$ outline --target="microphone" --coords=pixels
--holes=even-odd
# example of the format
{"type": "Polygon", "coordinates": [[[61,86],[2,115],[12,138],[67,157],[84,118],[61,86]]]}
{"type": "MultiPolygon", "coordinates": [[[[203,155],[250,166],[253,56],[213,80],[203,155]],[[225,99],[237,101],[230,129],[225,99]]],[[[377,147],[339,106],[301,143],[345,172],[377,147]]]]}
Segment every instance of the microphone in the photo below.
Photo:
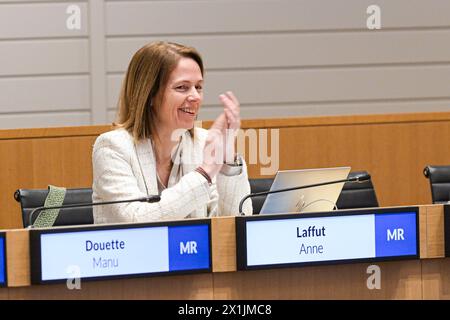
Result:
{"type": "Polygon", "coordinates": [[[41,214],[39,213],[35,220],[33,217],[36,212],[40,212],[44,210],[53,209],[77,208],[88,207],[100,205],[105,205],[122,203],[141,202],[145,202],[150,203],[159,202],[161,198],[159,195],[151,195],[151,196],[133,199],[121,200],[111,201],[86,203],[72,204],[57,206],[49,206],[47,207],[43,206],[35,208],[31,212],[29,216],[29,228],[34,228],[33,223],[39,216],[41,214]]]}
{"type": "Polygon", "coordinates": [[[248,198],[275,193],[286,192],[296,190],[316,187],[333,184],[345,182],[354,182],[361,183],[370,179],[371,178],[369,174],[365,173],[357,176],[345,179],[325,182],[314,184],[287,188],[275,190],[271,190],[262,192],[255,193],[251,193],[242,198],[239,204],[239,214],[244,215],[242,208],[244,203],[248,198]]]}

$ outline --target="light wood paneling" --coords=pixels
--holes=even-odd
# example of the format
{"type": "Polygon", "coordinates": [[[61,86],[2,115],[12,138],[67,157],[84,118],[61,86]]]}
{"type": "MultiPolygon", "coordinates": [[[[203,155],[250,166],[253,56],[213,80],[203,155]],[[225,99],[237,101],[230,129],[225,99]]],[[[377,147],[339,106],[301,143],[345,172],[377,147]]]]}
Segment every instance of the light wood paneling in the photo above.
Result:
{"type": "MultiPolygon", "coordinates": [[[[426,164],[448,164],[450,157],[450,150],[442,147],[442,141],[450,140],[450,113],[427,113],[417,114],[351,116],[247,120],[242,123],[243,128],[279,129],[279,169],[317,168],[350,165],[353,170],[368,170],[371,175],[380,205],[385,206],[412,205],[431,203],[429,181],[423,176],[422,171],[426,164]]],[[[5,214],[0,216],[0,228],[21,228],[19,204],[13,200],[13,192],[19,188],[46,188],[49,183],[69,187],[91,187],[92,172],[91,159],[92,146],[98,134],[110,129],[106,126],[90,127],[0,131],[0,151],[3,156],[0,160],[2,182],[0,186],[0,202],[4,204],[5,214]]],[[[249,164],[250,177],[261,177],[261,164],[249,164]]],[[[205,122],[203,127],[208,127],[211,122],[205,122]]],[[[249,161],[248,151],[245,158],[249,161]]]]}
{"type": "Polygon", "coordinates": [[[424,258],[428,257],[428,250],[427,242],[428,238],[427,233],[427,211],[426,207],[423,206],[419,208],[419,233],[420,257],[424,258]]]}
{"type": "Polygon", "coordinates": [[[426,223],[427,231],[427,257],[432,258],[443,258],[445,255],[444,230],[444,215],[443,206],[439,205],[433,206],[427,206],[427,219],[426,223]]]}
{"type": "MultiPolygon", "coordinates": [[[[386,102],[382,101],[348,102],[318,103],[268,104],[263,104],[251,105],[241,104],[241,110],[240,114],[242,119],[253,119],[257,113],[258,118],[273,118],[273,114],[276,113],[278,117],[320,116],[325,114],[329,116],[339,115],[372,114],[401,113],[408,113],[421,112],[426,109],[429,112],[443,112],[450,111],[450,99],[434,99],[429,101],[406,100],[408,101],[391,100],[386,102]]],[[[208,119],[212,120],[217,118],[223,110],[223,107],[217,106],[203,106],[199,115],[200,120],[208,119]]],[[[109,121],[113,121],[116,111],[114,108],[109,111],[109,121]]]]}
{"type": "Polygon", "coordinates": [[[214,274],[214,299],[233,299],[237,300],[254,299],[377,299],[422,299],[421,284],[421,266],[419,260],[393,262],[377,263],[381,271],[381,290],[368,290],[367,285],[367,278],[371,275],[367,273],[368,264],[353,264],[317,266],[298,268],[264,270],[214,274]]]}
{"type": "Polygon", "coordinates": [[[106,99],[107,95],[106,88],[106,64],[105,60],[107,60],[105,52],[105,14],[104,1],[89,1],[90,37],[90,46],[91,68],[91,101],[92,113],[91,124],[105,124],[107,121],[107,110],[106,99]]]}
{"type": "MultiPolygon", "coordinates": [[[[108,35],[174,34],[228,32],[283,31],[349,29],[366,29],[366,8],[375,3],[370,0],[356,0],[346,1],[345,5],[336,1],[276,1],[272,0],[254,1],[249,0],[236,2],[231,5],[225,0],[213,1],[129,1],[107,2],[106,30],[108,35]],[[190,22],[181,28],[174,21],[184,21],[187,16],[190,22]],[[239,23],[230,23],[230,21],[239,21],[239,23]]],[[[448,13],[450,9],[450,4],[444,0],[437,0],[425,2],[418,0],[401,0],[399,1],[381,1],[377,3],[382,9],[383,28],[427,27],[434,26],[449,26],[448,13]]]]}
{"type": "Polygon", "coordinates": [[[76,123],[86,125],[90,124],[91,114],[87,111],[80,111],[78,112],[51,112],[29,113],[24,114],[20,113],[2,114],[0,118],[0,127],[4,129],[9,129],[21,127],[28,128],[33,128],[37,123],[50,127],[57,127],[66,125],[68,123],[76,123]],[[22,124],[18,126],[17,123],[22,124]]]}
{"type": "Polygon", "coordinates": [[[123,80],[125,75],[123,74],[117,74],[113,75],[107,75],[107,103],[108,109],[116,109],[118,105],[118,100],[123,80]]]}
{"type": "Polygon", "coordinates": [[[450,66],[428,66],[426,67],[384,67],[374,68],[366,67],[346,69],[292,70],[267,70],[246,72],[240,71],[220,71],[208,73],[205,78],[205,82],[210,88],[205,94],[205,104],[219,104],[218,97],[224,90],[231,90],[237,94],[240,102],[244,104],[249,103],[253,104],[274,102],[285,103],[324,101],[332,102],[342,100],[346,101],[357,100],[388,99],[438,97],[450,97],[450,90],[447,85],[450,81],[450,66]],[[433,86],[427,85],[435,79],[442,80],[433,86]],[[239,90],[246,87],[245,91],[239,90]]]}
{"type": "Polygon", "coordinates": [[[81,290],[68,290],[65,284],[32,286],[16,288],[0,288],[0,293],[7,292],[8,299],[177,299],[332,299],[422,299],[421,267],[419,261],[409,261],[387,262],[378,264],[381,269],[381,290],[369,290],[366,285],[368,276],[367,271],[368,264],[351,264],[257,271],[206,274],[202,275],[190,275],[119,280],[85,282],[81,282],[81,290]]]}
{"type": "Polygon", "coordinates": [[[213,272],[219,272],[236,271],[236,242],[235,221],[235,217],[220,217],[218,218],[212,219],[211,223],[212,235],[212,243],[213,261],[212,259],[213,272]]]}
{"type": "Polygon", "coordinates": [[[444,259],[434,259],[422,260],[422,272],[423,294],[423,299],[430,300],[450,300],[450,261],[449,257],[444,259]]]}
{"type": "MultiPolygon", "coordinates": [[[[400,114],[366,115],[334,116],[306,117],[279,118],[265,119],[249,119],[244,121],[241,125],[242,128],[282,128],[303,127],[326,126],[365,125],[378,124],[382,125],[401,124],[409,125],[413,123],[447,122],[450,118],[450,113],[446,112],[441,113],[422,113],[400,114]]],[[[209,121],[205,122],[206,126],[210,125],[213,122],[209,121]]]]}
{"type": "Polygon", "coordinates": [[[4,206],[5,210],[11,214],[0,214],[0,228],[22,228],[20,205],[13,198],[14,191],[20,188],[47,188],[48,184],[70,187],[90,187],[92,183],[92,172],[91,155],[93,143],[98,135],[111,129],[109,126],[87,126],[83,127],[51,128],[4,130],[0,130],[0,154],[4,155],[0,158],[0,171],[3,177],[0,186],[0,201],[4,206]]]}
{"type": "Polygon", "coordinates": [[[0,17],[0,39],[30,38],[37,37],[62,37],[87,36],[87,4],[82,2],[73,2],[71,3],[53,3],[19,4],[1,4],[0,17]],[[69,30],[66,26],[66,21],[69,16],[66,12],[67,7],[71,4],[79,6],[81,13],[81,26],[80,30],[69,30]]]}
{"type": "Polygon", "coordinates": [[[105,124],[112,120],[111,109],[115,108],[120,80],[111,87],[110,77],[121,76],[134,52],[147,42],[158,39],[171,40],[195,46],[203,54],[207,71],[206,102],[202,119],[211,119],[218,115],[218,93],[232,88],[241,100],[244,118],[284,116],[358,114],[450,110],[450,92],[442,87],[448,80],[450,22],[448,18],[450,3],[446,0],[406,0],[377,2],[381,9],[381,30],[367,30],[367,7],[375,3],[370,0],[348,0],[344,4],[331,0],[298,0],[246,0],[234,1],[231,6],[229,0],[117,1],[71,1],[1,0],[0,5],[0,80],[0,92],[8,92],[0,97],[0,125],[8,128],[95,124],[105,124]],[[86,95],[75,90],[69,92],[64,81],[55,83],[48,80],[49,75],[79,76],[89,72],[86,95]],[[69,15],[65,10],[73,3],[81,8],[81,30],[68,30],[66,24],[69,15]],[[72,118],[66,113],[55,121],[47,111],[72,111],[72,118]],[[31,82],[33,86],[17,81],[18,77],[31,82]],[[185,20],[189,16],[189,23],[173,23],[185,20]],[[80,114],[80,110],[89,110],[89,114],[80,114]],[[429,67],[434,67],[439,71],[427,71],[429,67]],[[59,103],[67,96],[65,103],[59,103]]]}
{"type": "Polygon", "coordinates": [[[97,136],[86,136],[78,137],[29,139],[0,140],[0,154],[5,155],[0,160],[0,165],[3,182],[0,187],[0,200],[6,212],[11,212],[11,215],[0,215],[0,227],[5,228],[18,228],[22,226],[20,206],[13,198],[14,191],[19,188],[46,188],[50,184],[71,188],[80,187],[92,187],[92,169],[91,158],[92,146],[97,136]]]}
{"type": "MultiPolygon", "coordinates": [[[[280,162],[279,168],[284,170],[289,169],[330,167],[350,165],[354,171],[361,170],[368,170],[372,176],[378,199],[382,206],[418,204],[431,203],[428,180],[423,177],[422,170],[426,164],[446,164],[450,156],[449,151],[434,144],[449,138],[450,123],[446,121],[440,122],[414,121],[410,123],[368,123],[364,125],[334,125],[324,124],[310,127],[306,125],[281,129],[279,135],[280,152],[279,156],[280,162]]],[[[249,165],[250,177],[262,176],[258,166],[249,165]]]]}
{"type": "Polygon", "coordinates": [[[7,232],[7,248],[6,250],[7,254],[8,286],[12,287],[21,286],[30,286],[30,253],[29,230],[11,230],[7,232]]]}
{"type": "Polygon", "coordinates": [[[0,130],[0,139],[3,140],[20,139],[43,138],[58,138],[71,137],[96,136],[102,133],[113,129],[109,126],[81,126],[79,127],[70,127],[48,128],[34,128],[20,129],[0,130]]]}
{"type": "MultiPolygon", "coordinates": [[[[0,4],[5,3],[19,3],[24,2],[28,3],[37,2],[43,2],[43,0],[0,0],[0,4]]],[[[45,2],[73,2],[70,0],[45,0],[45,2]]],[[[81,2],[85,2],[89,0],[85,0],[83,1],[78,1],[81,2]]]]}
{"type": "MultiPolygon", "coordinates": [[[[430,66],[404,67],[397,66],[373,68],[366,67],[347,69],[280,70],[236,71],[212,71],[206,74],[205,81],[208,88],[205,92],[204,105],[220,105],[218,97],[223,91],[230,90],[236,94],[242,104],[252,104],[318,102],[329,102],[363,100],[390,99],[415,99],[443,97],[449,98],[450,66],[430,66]],[[435,79],[441,79],[437,83],[435,79]],[[433,87],[428,85],[434,83],[433,87]]],[[[116,106],[123,75],[108,75],[108,106],[116,106]]]]}
{"type": "Polygon", "coordinates": [[[196,36],[167,36],[128,38],[107,38],[107,72],[125,72],[132,55],[143,45],[157,40],[161,40],[182,43],[196,48],[204,58],[207,71],[217,69],[236,69],[267,68],[308,67],[345,65],[349,67],[356,65],[369,64],[437,62],[450,62],[450,46],[446,43],[450,36],[450,30],[415,30],[379,32],[301,33],[251,34],[244,34],[213,36],[208,35],[196,36]],[[233,47],[233,53],[239,59],[230,59],[229,51],[233,47]]]}
{"type": "Polygon", "coordinates": [[[0,41],[0,55],[2,58],[0,61],[0,76],[11,75],[15,76],[22,75],[42,75],[76,73],[89,73],[88,39],[68,39],[66,40],[49,40],[27,41],[0,41]]]}
{"type": "Polygon", "coordinates": [[[107,119],[109,123],[113,123],[115,120],[116,122],[117,112],[116,110],[108,110],[107,113],[107,119]]]}
{"type": "Polygon", "coordinates": [[[438,204],[434,205],[430,205],[420,206],[419,209],[420,256],[421,259],[429,259],[444,258],[445,256],[444,222],[444,209],[443,205],[438,204]]]}
{"type": "Polygon", "coordinates": [[[15,300],[20,299],[85,299],[89,300],[98,299],[107,299],[122,300],[126,299],[141,300],[149,299],[160,300],[171,299],[169,300],[200,299],[204,300],[213,298],[213,285],[212,274],[198,274],[192,275],[153,277],[104,281],[87,281],[81,282],[81,290],[69,290],[65,284],[45,285],[39,285],[17,288],[1,288],[0,292],[7,291],[9,299],[15,300]]]}
{"type": "Polygon", "coordinates": [[[89,86],[89,76],[76,76],[68,75],[66,76],[55,76],[35,78],[31,77],[0,78],[0,92],[3,92],[0,96],[0,113],[13,112],[59,111],[64,110],[72,111],[77,110],[88,110],[90,105],[89,97],[90,93],[89,86]]]}

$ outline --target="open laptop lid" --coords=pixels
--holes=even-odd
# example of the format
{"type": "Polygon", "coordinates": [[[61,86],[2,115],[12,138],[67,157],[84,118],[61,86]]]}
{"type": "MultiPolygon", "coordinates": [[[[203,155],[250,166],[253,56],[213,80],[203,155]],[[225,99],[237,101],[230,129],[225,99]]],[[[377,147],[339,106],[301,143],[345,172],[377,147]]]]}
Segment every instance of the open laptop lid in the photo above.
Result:
{"type": "MultiPolygon", "coordinates": [[[[272,194],[268,194],[264,203],[259,214],[286,213],[298,213],[328,211],[332,211],[343,187],[344,183],[337,183],[328,185],[278,193],[272,194]]],[[[270,190],[274,190],[320,183],[346,179],[351,169],[350,167],[337,167],[335,168],[322,168],[298,170],[290,170],[278,171],[270,190]]]]}

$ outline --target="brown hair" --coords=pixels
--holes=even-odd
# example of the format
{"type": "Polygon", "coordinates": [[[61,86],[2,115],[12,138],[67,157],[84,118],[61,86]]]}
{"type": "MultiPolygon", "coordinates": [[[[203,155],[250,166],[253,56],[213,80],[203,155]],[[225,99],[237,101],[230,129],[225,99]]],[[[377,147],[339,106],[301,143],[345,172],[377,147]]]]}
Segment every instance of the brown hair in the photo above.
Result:
{"type": "Polygon", "coordinates": [[[202,75],[204,71],[202,59],[199,53],[194,48],[185,46],[175,43],[158,41],[147,44],[136,52],[132,58],[128,67],[122,86],[118,104],[118,123],[114,126],[125,128],[133,137],[135,141],[156,136],[155,125],[155,116],[158,111],[155,107],[160,105],[162,97],[161,90],[165,89],[171,72],[175,69],[181,57],[191,58],[199,65],[202,75]]]}

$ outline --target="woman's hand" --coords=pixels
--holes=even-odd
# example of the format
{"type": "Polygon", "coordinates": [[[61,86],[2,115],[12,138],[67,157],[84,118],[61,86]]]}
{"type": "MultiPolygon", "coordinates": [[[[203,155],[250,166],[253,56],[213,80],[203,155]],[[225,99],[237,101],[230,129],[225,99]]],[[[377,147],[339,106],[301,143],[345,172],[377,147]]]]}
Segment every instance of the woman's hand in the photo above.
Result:
{"type": "Polygon", "coordinates": [[[203,162],[202,167],[211,178],[211,179],[219,172],[223,165],[223,161],[224,147],[223,143],[224,139],[224,133],[226,129],[227,122],[226,118],[225,113],[221,113],[218,118],[217,117],[210,129],[208,130],[208,134],[203,152],[203,162]]]}
{"type": "Polygon", "coordinates": [[[240,129],[240,123],[241,125],[240,116],[240,105],[237,99],[231,91],[227,91],[225,94],[221,94],[219,97],[221,101],[224,106],[224,111],[227,118],[227,129],[234,130],[236,131],[240,129]]]}
{"type": "Polygon", "coordinates": [[[238,100],[230,90],[224,94],[221,94],[219,97],[224,107],[224,112],[218,116],[211,127],[208,131],[208,135],[205,146],[204,153],[204,160],[202,167],[212,179],[219,171],[224,163],[230,163],[234,162],[235,154],[235,138],[240,126],[240,106],[238,100]]]}
{"type": "Polygon", "coordinates": [[[224,112],[226,116],[227,126],[224,137],[224,163],[233,163],[236,155],[235,148],[235,139],[241,124],[240,117],[240,105],[237,99],[231,91],[227,91],[225,94],[221,94],[219,97],[221,101],[224,106],[224,112]]]}

